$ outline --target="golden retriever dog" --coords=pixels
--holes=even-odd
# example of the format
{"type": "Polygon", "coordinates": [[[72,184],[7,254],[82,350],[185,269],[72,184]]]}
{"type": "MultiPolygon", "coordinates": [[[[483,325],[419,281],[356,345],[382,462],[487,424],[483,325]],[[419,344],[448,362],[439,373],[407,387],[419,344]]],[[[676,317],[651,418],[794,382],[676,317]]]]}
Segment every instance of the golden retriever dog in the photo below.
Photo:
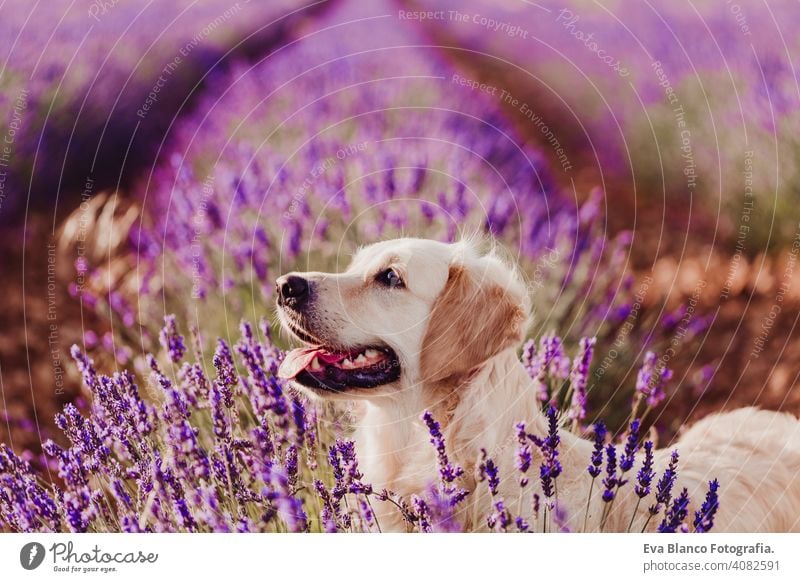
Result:
{"type": "MultiPolygon", "coordinates": [[[[408,238],[381,242],[361,249],[344,272],[336,274],[316,272],[286,274],[277,281],[279,319],[287,331],[306,346],[287,353],[278,373],[312,398],[353,401],[356,447],[366,480],[404,496],[424,494],[437,477],[435,452],[420,414],[428,409],[441,424],[451,460],[465,469],[460,485],[471,492],[457,518],[468,530],[485,530],[491,503],[485,483],[478,483],[477,469],[482,447],[497,462],[502,480],[499,490],[515,513],[520,494],[514,462],[516,445],[514,424],[525,420],[529,432],[545,436],[548,427],[532,382],[517,356],[530,320],[530,300],[520,271],[501,258],[496,247],[483,254],[473,241],[452,244],[408,238]]],[[[800,422],[792,415],[747,408],[707,417],[690,428],[673,447],[681,452],[675,493],[685,486],[691,495],[690,517],[703,501],[709,480],[717,478],[720,484],[720,507],[715,522],[715,532],[767,532],[800,531],[800,422]]],[[[563,472],[557,481],[559,504],[572,531],[582,531],[591,476],[586,471],[593,444],[563,429],[559,449],[563,472]]],[[[603,531],[626,531],[637,500],[631,483],[621,489],[603,531]]],[[[537,446],[534,451],[530,483],[520,504],[522,516],[531,519],[531,493],[539,492],[537,446]]],[[[595,482],[586,530],[599,531],[603,503],[595,482]]],[[[647,509],[653,502],[653,494],[640,504],[631,531],[640,531],[647,518],[647,509]]],[[[384,531],[394,518],[394,527],[403,528],[396,513],[378,511],[384,531]]],[[[656,451],[655,468],[660,475],[668,462],[670,450],[656,451]]],[[[633,480],[644,456],[640,453],[628,480],[633,480]]],[[[661,517],[651,520],[648,529],[655,528],[661,517]]]]}

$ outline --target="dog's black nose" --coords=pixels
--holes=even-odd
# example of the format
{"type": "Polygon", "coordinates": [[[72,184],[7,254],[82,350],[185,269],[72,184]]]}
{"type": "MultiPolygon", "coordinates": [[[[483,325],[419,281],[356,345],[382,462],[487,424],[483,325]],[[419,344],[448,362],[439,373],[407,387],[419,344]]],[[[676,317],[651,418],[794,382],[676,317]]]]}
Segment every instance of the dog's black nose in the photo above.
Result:
{"type": "Polygon", "coordinates": [[[281,277],[276,281],[276,285],[279,305],[285,305],[294,308],[299,308],[305,303],[309,295],[309,284],[307,280],[302,277],[295,275],[286,275],[281,277]]]}

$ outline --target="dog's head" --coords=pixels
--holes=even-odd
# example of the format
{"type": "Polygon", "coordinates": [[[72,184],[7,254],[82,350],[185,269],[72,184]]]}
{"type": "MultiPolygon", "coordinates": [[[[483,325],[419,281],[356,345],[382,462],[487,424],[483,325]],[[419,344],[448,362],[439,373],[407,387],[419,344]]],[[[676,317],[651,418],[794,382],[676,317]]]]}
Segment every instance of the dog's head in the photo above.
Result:
{"type": "Polygon", "coordinates": [[[433,385],[457,385],[497,354],[518,344],[524,339],[530,308],[526,289],[516,270],[500,259],[494,250],[482,255],[473,242],[449,244],[419,239],[400,239],[378,243],[361,249],[345,272],[337,274],[315,272],[286,274],[277,280],[278,312],[281,323],[289,333],[307,346],[289,351],[278,373],[313,395],[325,397],[366,398],[389,395],[433,385]]]}

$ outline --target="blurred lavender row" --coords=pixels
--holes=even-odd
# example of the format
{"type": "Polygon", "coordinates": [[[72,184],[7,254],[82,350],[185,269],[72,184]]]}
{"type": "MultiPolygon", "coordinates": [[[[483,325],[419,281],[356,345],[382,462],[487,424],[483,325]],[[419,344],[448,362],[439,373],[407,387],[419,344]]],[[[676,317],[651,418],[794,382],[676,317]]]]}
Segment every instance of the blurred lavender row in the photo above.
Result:
{"type": "Polygon", "coordinates": [[[594,167],[594,177],[614,182],[643,199],[643,206],[663,204],[662,212],[692,222],[692,236],[708,239],[716,231],[729,241],[739,233],[743,214],[749,214],[746,248],[750,254],[787,241],[796,233],[796,207],[800,190],[800,124],[800,83],[798,73],[797,3],[791,0],[750,3],[702,1],[689,4],[658,0],[640,3],[569,1],[516,2],[409,0],[402,2],[406,9],[429,11],[428,19],[421,22],[436,43],[456,47],[449,51],[463,64],[510,93],[510,97],[532,105],[529,113],[512,104],[508,108],[536,134],[541,119],[584,171],[594,167]]]}
{"type": "Polygon", "coordinates": [[[0,220],[10,224],[26,206],[27,192],[31,192],[30,206],[52,212],[59,193],[68,196],[69,207],[90,183],[91,194],[126,183],[153,163],[160,142],[173,117],[189,106],[209,71],[224,67],[231,58],[241,59],[264,54],[287,36],[291,23],[319,9],[299,0],[276,0],[266,4],[238,0],[151,2],[110,2],[83,0],[68,3],[11,1],[3,3],[0,21],[0,134],[9,148],[0,163],[8,175],[0,212],[0,220]]]}
{"type": "Polygon", "coordinates": [[[214,77],[195,112],[176,123],[153,174],[142,177],[134,191],[143,206],[144,219],[130,233],[139,276],[135,293],[153,297],[166,289],[179,297],[201,300],[222,293],[235,309],[255,300],[254,316],[271,297],[274,277],[292,268],[341,269],[357,245],[403,234],[450,240],[467,233],[484,232],[497,236],[526,267],[543,326],[558,327],[571,336],[600,327],[629,292],[630,281],[625,274],[627,235],[614,242],[606,240],[602,193],[574,192],[557,185],[541,150],[523,141],[491,100],[465,86],[460,75],[417,37],[418,27],[399,18],[391,3],[364,6],[347,2],[323,18],[297,31],[298,40],[251,66],[244,63],[214,77]],[[236,302],[244,291],[249,302],[236,302]]]}

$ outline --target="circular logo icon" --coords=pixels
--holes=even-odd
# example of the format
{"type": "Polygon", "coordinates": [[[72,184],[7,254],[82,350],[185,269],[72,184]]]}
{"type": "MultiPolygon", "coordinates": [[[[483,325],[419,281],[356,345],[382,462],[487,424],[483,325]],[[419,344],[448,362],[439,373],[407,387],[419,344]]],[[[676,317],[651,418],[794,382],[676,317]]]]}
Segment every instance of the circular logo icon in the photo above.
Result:
{"type": "Polygon", "coordinates": [[[20,562],[23,568],[27,570],[33,570],[41,565],[45,557],[45,549],[43,545],[37,542],[30,542],[23,546],[20,552],[20,562]]]}

